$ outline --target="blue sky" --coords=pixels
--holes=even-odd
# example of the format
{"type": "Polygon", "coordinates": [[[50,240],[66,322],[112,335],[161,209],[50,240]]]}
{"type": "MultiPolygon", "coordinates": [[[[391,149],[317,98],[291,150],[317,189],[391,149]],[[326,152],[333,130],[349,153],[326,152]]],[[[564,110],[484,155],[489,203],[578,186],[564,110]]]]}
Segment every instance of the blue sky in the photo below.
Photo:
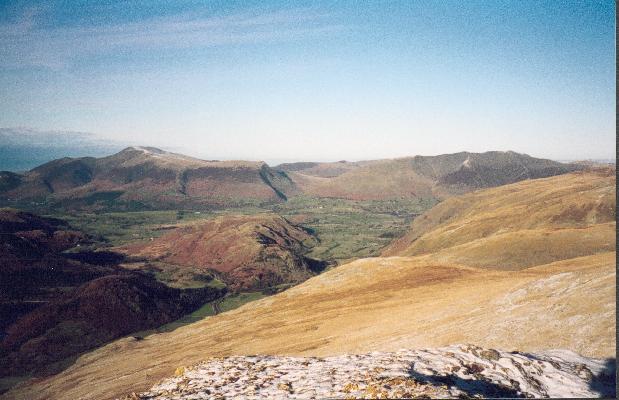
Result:
{"type": "Polygon", "coordinates": [[[150,1],[89,1],[1,2],[0,12],[0,127],[25,127],[37,129],[91,132],[106,138],[162,147],[204,157],[276,160],[351,160],[463,151],[512,150],[555,159],[615,158],[615,1],[454,1],[352,2],[150,1]]]}

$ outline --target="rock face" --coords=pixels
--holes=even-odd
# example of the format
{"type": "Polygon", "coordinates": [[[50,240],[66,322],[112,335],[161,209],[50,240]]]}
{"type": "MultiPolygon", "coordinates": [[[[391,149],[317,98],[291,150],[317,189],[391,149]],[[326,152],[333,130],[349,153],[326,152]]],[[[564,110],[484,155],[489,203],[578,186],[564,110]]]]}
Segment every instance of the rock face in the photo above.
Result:
{"type": "Polygon", "coordinates": [[[181,367],[177,369],[176,376],[163,381],[144,393],[127,397],[147,400],[164,399],[260,398],[269,399],[375,398],[458,398],[481,397],[502,398],[547,397],[556,398],[615,397],[616,386],[615,379],[616,368],[615,361],[587,358],[563,349],[532,354],[499,351],[470,345],[453,345],[448,347],[425,350],[403,350],[391,353],[380,352],[322,358],[312,357],[239,356],[211,359],[189,368],[181,367]]]}
{"type": "Polygon", "coordinates": [[[320,268],[317,262],[303,256],[307,249],[316,243],[316,238],[301,228],[274,214],[262,214],[251,216],[224,216],[208,221],[177,228],[165,235],[150,242],[125,246],[121,250],[131,255],[182,266],[187,268],[216,271],[229,286],[231,290],[259,290],[284,284],[297,284],[314,275],[316,268],[320,268]]]}

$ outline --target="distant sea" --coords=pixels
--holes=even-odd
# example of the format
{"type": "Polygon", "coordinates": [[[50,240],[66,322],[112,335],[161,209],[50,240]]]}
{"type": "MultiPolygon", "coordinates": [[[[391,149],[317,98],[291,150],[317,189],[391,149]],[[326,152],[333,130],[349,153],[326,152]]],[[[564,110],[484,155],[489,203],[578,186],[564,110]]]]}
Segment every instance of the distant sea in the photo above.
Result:
{"type": "Polygon", "coordinates": [[[88,156],[99,157],[113,154],[121,150],[124,146],[120,145],[116,146],[112,145],[106,146],[52,146],[22,145],[4,145],[0,144],[0,171],[23,172],[55,159],[66,157],[83,157],[88,156]]]}
{"type": "Polygon", "coordinates": [[[125,148],[128,144],[99,137],[91,133],[67,131],[43,131],[27,128],[0,128],[0,171],[23,172],[53,160],[66,157],[83,157],[88,156],[99,157],[113,154],[125,148]]]}

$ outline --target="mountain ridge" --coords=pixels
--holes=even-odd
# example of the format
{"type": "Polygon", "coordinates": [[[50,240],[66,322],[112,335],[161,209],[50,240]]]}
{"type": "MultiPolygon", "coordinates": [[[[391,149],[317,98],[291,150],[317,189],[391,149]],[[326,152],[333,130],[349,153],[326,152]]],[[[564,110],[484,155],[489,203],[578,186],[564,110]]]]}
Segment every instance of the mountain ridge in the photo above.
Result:
{"type": "Polygon", "coordinates": [[[5,172],[0,176],[0,188],[4,188],[2,197],[8,200],[33,200],[60,204],[68,207],[87,208],[97,202],[107,204],[121,203],[128,207],[132,204],[136,207],[149,208],[168,208],[186,205],[203,206],[222,206],[230,203],[275,202],[282,201],[290,184],[285,177],[273,171],[263,162],[237,161],[207,161],[150,147],[140,147],[132,146],[107,157],[61,158],[36,167],[22,175],[5,172]]]}
{"type": "Polygon", "coordinates": [[[91,133],[67,131],[43,131],[26,128],[0,128],[0,170],[19,171],[26,171],[49,161],[68,155],[73,157],[84,156],[95,156],[99,157],[121,150],[127,143],[100,137],[91,133]]]}
{"type": "Polygon", "coordinates": [[[565,164],[549,160],[540,159],[510,151],[491,151],[482,153],[463,152],[433,156],[417,156],[349,163],[330,163],[286,164],[277,167],[288,173],[304,193],[318,196],[346,198],[356,200],[378,200],[392,198],[426,197],[441,200],[451,196],[489,187],[493,187],[528,179],[547,177],[583,169],[581,165],[565,164]],[[337,164],[347,166],[337,169],[337,164]],[[331,172],[335,168],[338,172],[331,172]]]}
{"type": "Polygon", "coordinates": [[[224,207],[258,204],[276,204],[298,195],[356,200],[424,199],[440,200],[470,191],[512,183],[522,180],[547,177],[584,169],[583,165],[559,163],[512,152],[495,151],[482,153],[463,152],[436,156],[418,156],[353,162],[281,164],[272,168],[263,161],[228,161],[204,160],[147,146],[132,146],[110,156],[102,157],[61,158],[36,167],[22,175],[6,171],[0,172],[0,200],[9,205],[32,202],[53,207],[63,207],[71,209],[93,209],[118,208],[122,210],[149,209],[224,207]]]}

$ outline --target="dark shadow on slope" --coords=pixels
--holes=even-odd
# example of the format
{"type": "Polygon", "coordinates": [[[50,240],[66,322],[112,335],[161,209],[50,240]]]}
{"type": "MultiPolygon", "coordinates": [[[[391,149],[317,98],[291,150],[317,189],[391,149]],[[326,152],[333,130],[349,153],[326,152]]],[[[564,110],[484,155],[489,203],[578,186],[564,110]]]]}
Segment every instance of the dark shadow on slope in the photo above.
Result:
{"type": "Polygon", "coordinates": [[[63,257],[74,260],[84,263],[101,266],[114,266],[126,260],[127,257],[123,254],[115,252],[109,251],[79,251],[81,252],[67,253],[63,253],[63,257]]]}
{"type": "Polygon", "coordinates": [[[471,379],[465,379],[455,375],[427,375],[416,371],[411,367],[408,372],[409,376],[418,381],[434,385],[445,385],[454,387],[466,393],[466,396],[481,396],[485,398],[525,398],[526,396],[511,388],[486,380],[481,376],[476,374],[481,371],[475,371],[477,364],[472,364],[469,369],[471,375],[471,379]]]}
{"type": "Polygon", "coordinates": [[[307,257],[303,257],[308,267],[313,273],[318,274],[319,274],[325,270],[329,266],[334,264],[334,263],[326,261],[319,260],[307,257]]]}
{"type": "Polygon", "coordinates": [[[617,380],[616,359],[610,358],[606,360],[603,370],[598,375],[594,375],[590,384],[590,389],[598,393],[601,398],[617,398],[616,385],[617,380]]]}

